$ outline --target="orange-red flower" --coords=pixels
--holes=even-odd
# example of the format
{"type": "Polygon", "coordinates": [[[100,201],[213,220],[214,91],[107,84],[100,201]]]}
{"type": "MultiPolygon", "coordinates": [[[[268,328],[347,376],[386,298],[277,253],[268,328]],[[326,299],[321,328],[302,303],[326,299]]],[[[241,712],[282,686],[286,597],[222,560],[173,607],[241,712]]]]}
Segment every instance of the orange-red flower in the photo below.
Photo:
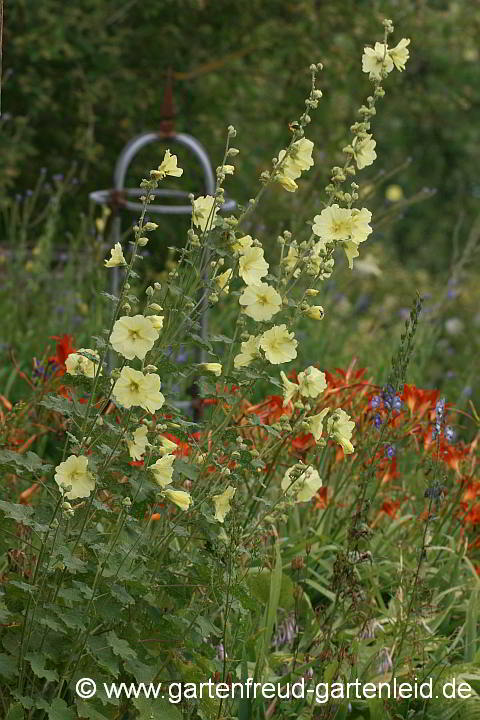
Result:
{"type": "Polygon", "coordinates": [[[322,486],[315,495],[313,499],[314,505],[314,509],[318,510],[327,508],[328,502],[328,489],[326,486],[322,486]]]}
{"type": "Polygon", "coordinates": [[[401,397],[406,406],[409,408],[411,413],[421,417],[429,410],[435,409],[436,404],[440,394],[438,390],[426,390],[418,388],[414,385],[404,384],[404,390],[401,397]]]}
{"type": "Polygon", "coordinates": [[[399,509],[401,504],[400,500],[395,501],[391,500],[385,500],[381,507],[380,512],[388,515],[392,518],[395,518],[399,509]]]}
{"type": "Polygon", "coordinates": [[[73,339],[72,335],[65,334],[61,336],[52,336],[51,339],[56,340],[56,354],[49,357],[49,363],[53,364],[55,369],[54,374],[56,376],[61,376],[65,374],[66,370],[65,362],[68,356],[75,351],[72,343],[73,339]]]}
{"type": "Polygon", "coordinates": [[[259,404],[248,407],[245,411],[246,414],[254,413],[260,418],[263,424],[273,424],[277,422],[281,416],[286,415],[290,416],[293,411],[293,407],[290,402],[285,408],[283,405],[284,400],[283,396],[277,395],[269,395],[266,400],[259,404]]]}

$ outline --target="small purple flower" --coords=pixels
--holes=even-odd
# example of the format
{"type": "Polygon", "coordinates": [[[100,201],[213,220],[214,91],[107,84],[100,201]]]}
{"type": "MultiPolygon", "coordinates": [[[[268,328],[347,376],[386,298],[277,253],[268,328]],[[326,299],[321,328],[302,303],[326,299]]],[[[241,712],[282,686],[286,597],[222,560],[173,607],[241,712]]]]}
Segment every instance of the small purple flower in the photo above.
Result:
{"type": "Polygon", "coordinates": [[[371,399],[371,405],[372,409],[376,409],[379,408],[382,401],[381,397],[378,395],[374,395],[371,399]]]}
{"type": "Polygon", "coordinates": [[[401,398],[402,397],[396,396],[393,400],[393,405],[392,403],[393,410],[398,411],[398,412],[402,410],[403,406],[403,402],[401,398]]]}
{"type": "Polygon", "coordinates": [[[53,180],[58,183],[60,183],[63,181],[64,177],[65,176],[61,173],[58,173],[53,175],[53,180]]]}
{"type": "Polygon", "coordinates": [[[448,443],[454,443],[456,438],[456,433],[455,429],[451,426],[446,426],[444,430],[444,436],[448,443]]]}
{"type": "Polygon", "coordinates": [[[391,459],[396,456],[396,449],[394,445],[388,444],[386,445],[385,446],[384,453],[387,458],[391,459]]]}
{"type": "Polygon", "coordinates": [[[385,409],[391,410],[395,393],[394,388],[390,385],[386,385],[382,391],[382,396],[385,409]]]}
{"type": "Polygon", "coordinates": [[[465,397],[469,397],[472,395],[473,391],[471,386],[465,386],[462,391],[462,393],[465,397]]]}
{"type": "Polygon", "coordinates": [[[374,417],[373,422],[374,426],[378,429],[382,424],[382,419],[380,414],[378,413],[376,413],[374,417]]]}

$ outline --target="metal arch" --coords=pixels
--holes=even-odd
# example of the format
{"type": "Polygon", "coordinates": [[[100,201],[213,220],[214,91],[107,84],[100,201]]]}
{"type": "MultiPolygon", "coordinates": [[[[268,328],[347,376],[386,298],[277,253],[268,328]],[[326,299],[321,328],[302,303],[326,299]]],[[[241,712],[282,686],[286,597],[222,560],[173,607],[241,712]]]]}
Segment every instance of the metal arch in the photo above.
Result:
{"type": "MultiPolygon", "coordinates": [[[[147,133],[138,136],[129,141],[122,151],[117,161],[114,172],[114,188],[117,190],[123,190],[127,171],[130,164],[134,157],[143,147],[154,142],[168,139],[173,142],[178,143],[189,149],[196,157],[199,161],[204,173],[205,190],[207,194],[213,195],[216,187],[214,174],[207,154],[200,142],[191,136],[183,133],[174,134],[166,137],[160,133],[147,133]]],[[[149,212],[163,212],[163,206],[149,205],[149,212]]],[[[191,213],[191,205],[181,208],[186,213],[191,213]]]]}

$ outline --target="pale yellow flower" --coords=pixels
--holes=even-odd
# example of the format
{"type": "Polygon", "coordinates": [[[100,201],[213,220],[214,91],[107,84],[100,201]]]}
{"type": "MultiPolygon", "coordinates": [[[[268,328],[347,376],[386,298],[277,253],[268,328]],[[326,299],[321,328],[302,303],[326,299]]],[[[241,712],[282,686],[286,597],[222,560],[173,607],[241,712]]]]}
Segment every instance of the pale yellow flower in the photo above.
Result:
{"type": "Polygon", "coordinates": [[[366,208],[359,209],[355,208],[351,210],[351,240],[358,244],[365,241],[371,233],[372,229],[369,223],[370,223],[373,214],[366,208]]]}
{"type": "Polygon", "coordinates": [[[277,291],[266,283],[261,283],[254,285],[248,285],[243,292],[239,299],[239,303],[245,307],[245,313],[250,317],[257,321],[265,321],[269,320],[277,313],[281,310],[282,303],[282,299],[277,291]]]}
{"type": "Polygon", "coordinates": [[[222,293],[228,294],[229,290],[229,282],[231,278],[233,273],[233,269],[227,269],[226,271],[218,275],[215,279],[215,283],[217,288],[219,292],[224,292],[222,293]]]}
{"type": "Polygon", "coordinates": [[[163,488],[164,488],[172,482],[173,474],[173,464],[176,456],[172,454],[166,454],[155,462],[155,463],[148,468],[154,475],[155,482],[163,488]]]}
{"type": "Polygon", "coordinates": [[[126,358],[131,360],[136,357],[143,360],[148,352],[152,349],[155,342],[159,338],[159,333],[153,326],[152,322],[147,318],[140,314],[133,316],[124,316],[120,318],[115,322],[112,333],[110,337],[110,342],[114,350],[126,358]]]}
{"type": "Polygon", "coordinates": [[[167,438],[163,436],[160,436],[159,439],[161,446],[159,449],[160,454],[163,456],[170,453],[174,452],[178,448],[177,444],[171,441],[167,438]]]}
{"type": "Polygon", "coordinates": [[[156,315],[148,315],[147,318],[151,323],[154,329],[158,331],[160,331],[163,327],[164,320],[164,316],[156,315]]]}
{"type": "Polygon", "coordinates": [[[327,241],[341,241],[349,239],[351,232],[351,211],[346,208],[340,208],[338,204],[334,204],[321,211],[320,215],[315,215],[312,227],[313,233],[318,236],[327,241]]]}
{"type": "Polygon", "coordinates": [[[397,70],[402,71],[405,69],[405,65],[409,58],[409,53],[408,46],[410,43],[410,39],[402,38],[399,42],[396,47],[389,50],[389,55],[393,62],[397,70]]]}
{"type": "Polygon", "coordinates": [[[128,447],[129,453],[132,459],[137,461],[140,460],[145,452],[147,445],[147,433],[148,431],[146,426],[142,424],[134,431],[133,436],[133,440],[127,438],[126,442],[128,447]]]}
{"type": "Polygon", "coordinates": [[[66,358],[65,365],[67,373],[71,375],[82,375],[90,378],[94,378],[100,357],[98,351],[87,348],[82,348],[74,353],[70,353],[66,358]],[[96,358],[95,362],[81,353],[87,353],[96,358]]]}
{"type": "Polygon", "coordinates": [[[172,489],[165,489],[164,494],[167,498],[178,506],[181,510],[187,511],[192,503],[192,499],[190,494],[186,492],[172,489]]]}
{"type": "Polygon", "coordinates": [[[215,218],[218,211],[218,209],[215,205],[215,198],[209,195],[205,196],[201,196],[193,201],[193,224],[198,227],[203,231],[212,227],[215,218]]]}
{"type": "Polygon", "coordinates": [[[107,260],[105,258],[105,267],[111,267],[124,266],[127,264],[123,254],[121,245],[118,241],[111,250],[111,257],[107,260]]]}
{"type": "Polygon", "coordinates": [[[153,413],[162,407],[165,401],[164,395],[160,392],[161,383],[158,375],[151,373],[145,375],[141,372],[127,366],[122,368],[120,375],[113,388],[112,393],[115,399],[124,407],[128,409],[133,406],[140,406],[148,412],[153,413]]]}
{"type": "Polygon", "coordinates": [[[239,265],[239,274],[247,285],[255,284],[259,284],[261,280],[268,272],[269,266],[264,257],[264,252],[262,248],[256,247],[250,247],[245,249],[240,258],[239,265]]]}
{"type": "Polygon", "coordinates": [[[217,174],[223,173],[226,175],[233,175],[233,174],[235,170],[235,166],[230,164],[225,164],[225,165],[217,167],[217,174]]]}
{"type": "Polygon", "coordinates": [[[202,363],[198,365],[199,369],[200,369],[213,374],[217,376],[218,377],[221,375],[222,371],[222,365],[219,363],[210,363],[206,362],[208,363],[202,363]]]}
{"type": "Polygon", "coordinates": [[[382,77],[382,70],[387,73],[391,72],[393,70],[394,64],[385,44],[377,42],[374,48],[365,47],[363,56],[362,57],[362,68],[363,72],[368,73],[371,80],[380,80],[382,77]]]}
{"type": "Polygon", "coordinates": [[[330,437],[338,443],[343,449],[345,454],[350,454],[354,452],[354,447],[351,442],[352,433],[355,427],[355,423],[345,411],[341,409],[336,409],[327,421],[327,431],[330,437]]]}
{"type": "Polygon", "coordinates": [[[359,256],[358,247],[356,243],[352,241],[347,242],[343,243],[343,248],[345,252],[347,259],[349,268],[353,270],[353,259],[359,256]]]}
{"type": "Polygon", "coordinates": [[[396,184],[393,184],[386,187],[385,194],[386,199],[390,202],[397,202],[401,201],[404,197],[404,193],[402,187],[396,184]]]}
{"type": "Polygon", "coordinates": [[[300,389],[298,384],[290,381],[282,370],[280,374],[284,388],[284,393],[283,391],[284,398],[283,407],[286,407],[299,392],[300,389]]]}
{"type": "Polygon", "coordinates": [[[309,366],[305,371],[299,373],[298,377],[301,396],[315,398],[326,389],[327,385],[326,377],[324,373],[313,366],[309,366]]]}
{"type": "Polygon", "coordinates": [[[302,172],[309,169],[314,163],[312,158],[313,142],[305,138],[303,138],[293,143],[290,149],[288,157],[284,160],[286,154],[285,150],[280,151],[278,157],[279,161],[285,160],[279,170],[276,179],[285,189],[291,192],[295,191],[298,187],[294,180],[300,177],[302,172]]]}
{"type": "Polygon", "coordinates": [[[64,495],[70,499],[74,499],[88,497],[95,488],[95,481],[93,475],[88,469],[88,457],[82,456],[70,455],[68,458],[57,466],[54,478],[58,486],[62,489],[62,485],[65,487],[69,486],[72,488],[64,495]]]}
{"type": "Polygon", "coordinates": [[[252,246],[253,240],[250,235],[246,235],[237,239],[231,244],[232,250],[236,252],[241,253],[245,252],[248,248],[252,246]]]}
{"type": "Polygon", "coordinates": [[[321,438],[323,431],[323,423],[325,416],[329,413],[329,408],[325,408],[319,413],[315,415],[308,417],[305,422],[308,426],[308,430],[314,437],[317,442],[321,438]]]}
{"type": "Polygon", "coordinates": [[[354,150],[354,156],[358,169],[363,169],[364,167],[372,165],[377,156],[376,151],[375,153],[376,142],[371,134],[367,134],[365,138],[361,139],[355,137],[352,143],[352,146],[354,150]]]}
{"type": "Polygon", "coordinates": [[[314,305],[309,307],[304,313],[308,318],[316,320],[322,320],[324,317],[324,308],[318,305],[314,305]]]}
{"type": "Polygon", "coordinates": [[[298,248],[290,245],[287,256],[283,258],[283,262],[287,268],[289,272],[293,271],[296,267],[299,261],[299,255],[298,248]]]}
{"type": "Polygon", "coordinates": [[[215,505],[215,518],[218,522],[223,523],[226,515],[231,510],[230,502],[234,496],[236,491],[234,487],[229,485],[224,491],[223,493],[213,496],[212,499],[215,505]]]}
{"type": "Polygon", "coordinates": [[[250,365],[253,360],[259,356],[259,350],[260,336],[256,336],[250,335],[247,341],[241,342],[241,352],[234,357],[234,366],[236,369],[250,365]]]}
{"type": "Polygon", "coordinates": [[[308,170],[314,165],[314,161],[312,157],[312,152],[315,144],[310,140],[306,138],[301,138],[292,145],[290,149],[290,158],[289,158],[300,172],[308,170]]]}
{"type": "Polygon", "coordinates": [[[307,466],[300,464],[296,464],[288,469],[285,474],[281,484],[282,489],[287,496],[294,497],[295,502],[308,502],[313,498],[322,485],[322,481],[317,470],[311,466],[307,466]],[[295,480],[294,477],[299,473],[299,477],[295,480]]]}
{"type": "Polygon", "coordinates": [[[278,326],[274,326],[262,334],[260,341],[260,346],[263,350],[268,361],[272,364],[281,364],[297,358],[297,353],[296,349],[298,344],[293,332],[288,332],[286,325],[283,324],[278,326]]]}
{"type": "Polygon", "coordinates": [[[180,177],[183,173],[183,170],[177,166],[177,156],[171,154],[169,149],[167,149],[164,156],[163,162],[159,165],[157,170],[151,170],[150,175],[153,179],[159,180],[164,179],[167,175],[176,177],[180,177]]]}

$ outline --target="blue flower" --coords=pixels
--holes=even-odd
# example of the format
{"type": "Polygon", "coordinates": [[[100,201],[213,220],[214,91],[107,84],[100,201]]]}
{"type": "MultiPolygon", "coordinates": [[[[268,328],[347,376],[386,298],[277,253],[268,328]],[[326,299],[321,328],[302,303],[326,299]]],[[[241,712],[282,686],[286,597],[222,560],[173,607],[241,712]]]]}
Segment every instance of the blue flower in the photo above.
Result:
{"type": "Polygon", "coordinates": [[[389,458],[390,459],[396,456],[396,450],[395,446],[390,444],[386,444],[384,450],[385,457],[389,458]]]}
{"type": "Polygon", "coordinates": [[[443,420],[444,416],[445,408],[445,398],[442,398],[436,402],[436,418],[437,422],[443,420]]]}
{"type": "Polygon", "coordinates": [[[374,395],[371,399],[371,407],[374,409],[379,408],[382,401],[381,397],[378,395],[374,395]]]}
{"type": "Polygon", "coordinates": [[[450,426],[446,426],[444,430],[444,436],[447,441],[447,442],[452,443],[455,441],[456,437],[456,432],[454,428],[450,426]]]}
{"type": "Polygon", "coordinates": [[[396,397],[393,400],[393,410],[400,411],[401,411],[403,407],[403,403],[402,399],[398,396],[394,396],[396,397]]]}
{"type": "Polygon", "coordinates": [[[382,424],[382,419],[380,414],[378,413],[376,413],[374,417],[373,422],[374,426],[378,429],[382,424]]]}

